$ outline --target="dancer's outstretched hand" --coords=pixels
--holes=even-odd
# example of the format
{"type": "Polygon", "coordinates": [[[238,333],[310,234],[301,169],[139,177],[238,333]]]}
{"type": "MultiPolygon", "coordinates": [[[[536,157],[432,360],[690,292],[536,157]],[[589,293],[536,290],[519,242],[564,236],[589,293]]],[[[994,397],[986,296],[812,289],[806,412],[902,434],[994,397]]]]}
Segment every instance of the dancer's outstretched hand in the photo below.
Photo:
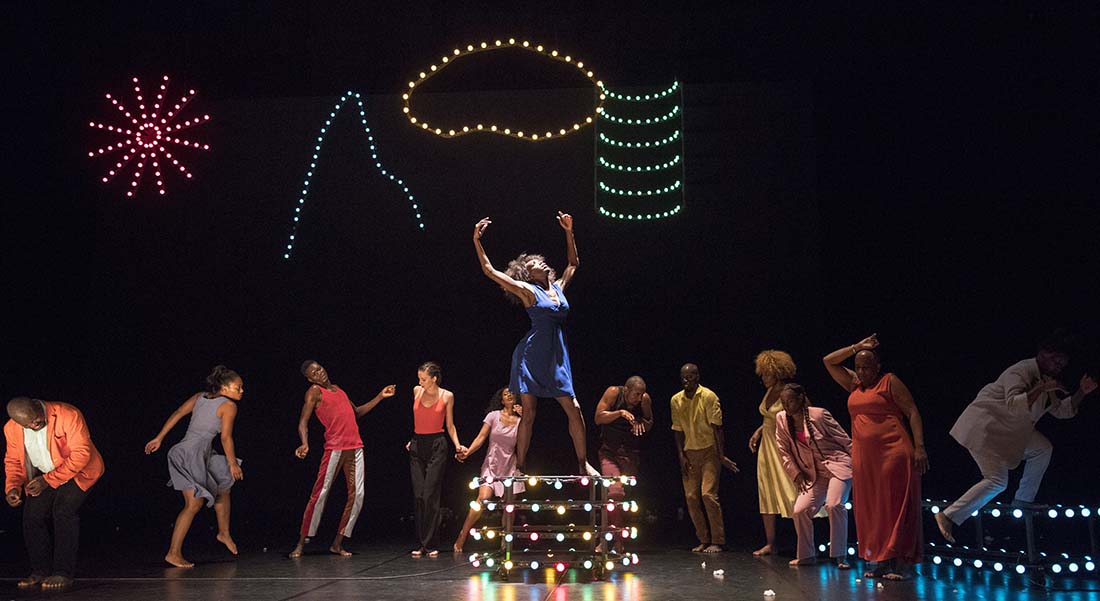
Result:
{"type": "Polygon", "coordinates": [[[301,444],[295,451],[295,456],[300,459],[304,459],[308,455],[309,449],[309,444],[301,444]]]}
{"type": "Polygon", "coordinates": [[[736,463],[729,458],[725,456],[721,457],[721,465],[727,469],[734,473],[739,473],[739,468],[736,463]]]}
{"type": "Polygon", "coordinates": [[[573,232],[573,219],[571,215],[563,212],[562,211],[558,211],[557,219],[559,223],[564,230],[568,232],[573,232]]]}
{"type": "Polygon", "coordinates": [[[1097,381],[1087,374],[1084,374],[1081,378],[1079,385],[1080,392],[1084,395],[1090,394],[1097,389],[1098,385],[1097,381]]]}
{"type": "Polygon", "coordinates": [[[155,437],[145,445],[144,450],[145,454],[149,454],[153,453],[159,449],[161,445],[161,441],[155,437]]]}
{"type": "Polygon", "coordinates": [[[396,393],[396,385],[392,384],[383,388],[379,395],[383,398],[388,398],[394,396],[396,393]]]}
{"type": "Polygon", "coordinates": [[[476,240],[480,239],[487,227],[493,222],[487,217],[480,220],[475,226],[473,237],[476,240]]]}

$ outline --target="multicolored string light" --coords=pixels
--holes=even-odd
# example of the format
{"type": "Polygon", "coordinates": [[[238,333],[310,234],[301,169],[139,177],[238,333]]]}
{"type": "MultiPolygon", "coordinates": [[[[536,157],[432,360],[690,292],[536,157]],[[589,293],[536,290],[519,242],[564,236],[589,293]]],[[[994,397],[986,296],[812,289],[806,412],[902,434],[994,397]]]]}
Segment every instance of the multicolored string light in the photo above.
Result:
{"type": "Polygon", "coordinates": [[[600,113],[606,96],[603,90],[604,85],[584,63],[558,51],[549,49],[540,44],[534,44],[526,40],[518,41],[514,38],[498,39],[490,43],[486,41],[454,48],[449,56],[444,55],[438,64],[432,64],[426,69],[419,72],[417,78],[408,82],[408,91],[403,94],[403,112],[410,123],[416,127],[444,138],[454,138],[469,134],[482,132],[537,142],[564,136],[577,131],[594,120],[595,116],[600,113]],[[431,124],[413,114],[411,104],[413,93],[428,80],[462,57],[483,52],[499,50],[507,48],[515,48],[532,52],[543,57],[572,65],[585,77],[589,79],[600,92],[593,113],[565,126],[561,126],[544,131],[531,131],[516,127],[493,124],[474,123],[443,127],[431,124]]]}
{"type": "Polygon", "coordinates": [[[177,170],[188,179],[192,179],[192,174],[169,149],[169,145],[209,151],[210,145],[179,137],[179,132],[209,122],[210,116],[206,114],[179,122],[174,121],[198,93],[192,88],[174,103],[166,100],[169,77],[164,74],[151,107],[147,103],[138,78],[133,78],[133,90],[137,108],[132,112],[109,92],[105,97],[130,124],[122,126],[111,125],[94,121],[89,122],[89,127],[110,132],[123,138],[88,153],[89,158],[119,152],[123,154],[101,179],[103,183],[108,183],[119,173],[129,168],[132,161],[136,161],[133,166],[132,178],[125,196],[133,198],[147,166],[152,168],[159,195],[166,195],[162,167],[166,170],[177,170]]]}
{"type": "Polygon", "coordinates": [[[296,204],[289,237],[284,254],[284,259],[289,260],[295,248],[302,210],[305,206],[312,178],[316,169],[325,137],[340,111],[353,98],[358,107],[361,124],[367,136],[371,157],[377,170],[402,190],[410,204],[420,230],[425,228],[418,202],[412,194],[404,180],[385,168],[379,159],[374,137],[367,123],[364,104],[360,94],[348,90],[338,101],[320,129],[299,197],[296,204]]]}

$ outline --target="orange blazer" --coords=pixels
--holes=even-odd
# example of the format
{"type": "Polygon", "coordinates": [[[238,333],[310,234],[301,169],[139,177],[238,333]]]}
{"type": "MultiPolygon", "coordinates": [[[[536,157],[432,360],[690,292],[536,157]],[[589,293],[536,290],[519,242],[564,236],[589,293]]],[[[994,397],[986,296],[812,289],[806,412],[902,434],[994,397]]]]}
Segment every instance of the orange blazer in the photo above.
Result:
{"type": "MultiPolygon", "coordinates": [[[[47,422],[46,426],[48,450],[56,469],[43,475],[45,482],[54,489],[73,479],[81,489],[86,491],[101,477],[105,470],[103,459],[92,441],[82,413],[70,404],[58,402],[45,402],[47,422]]],[[[3,429],[6,440],[5,467],[5,491],[22,487],[29,481],[23,427],[9,418],[3,429]]]]}

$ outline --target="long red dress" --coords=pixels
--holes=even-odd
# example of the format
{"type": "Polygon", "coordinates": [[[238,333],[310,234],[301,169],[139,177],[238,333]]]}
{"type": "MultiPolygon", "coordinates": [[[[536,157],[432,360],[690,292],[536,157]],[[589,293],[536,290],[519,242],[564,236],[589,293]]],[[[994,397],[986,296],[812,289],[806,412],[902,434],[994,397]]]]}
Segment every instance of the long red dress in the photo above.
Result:
{"type": "Polygon", "coordinates": [[[894,401],[890,390],[893,374],[887,373],[871,388],[858,387],[849,394],[848,406],[852,421],[853,506],[859,555],[862,559],[877,562],[895,558],[907,562],[916,563],[922,560],[923,536],[921,525],[921,476],[913,464],[914,446],[901,411],[894,401]]]}

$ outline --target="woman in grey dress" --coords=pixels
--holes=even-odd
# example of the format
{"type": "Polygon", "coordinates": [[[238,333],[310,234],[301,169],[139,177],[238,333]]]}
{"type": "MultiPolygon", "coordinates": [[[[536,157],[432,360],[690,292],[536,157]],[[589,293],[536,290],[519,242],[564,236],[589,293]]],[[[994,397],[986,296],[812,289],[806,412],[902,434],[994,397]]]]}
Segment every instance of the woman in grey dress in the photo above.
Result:
{"type": "Polygon", "coordinates": [[[236,556],[237,548],[230,534],[230,489],[235,481],[243,478],[232,435],[234,421],[237,413],[237,404],[243,394],[243,381],[237,373],[219,364],[207,378],[208,391],[194,394],[172,413],[157,436],[145,445],[146,455],[159,449],[167,433],[185,416],[192,414],[185,437],[168,451],[168,461],[172,487],[182,492],[184,505],[175,522],[169,550],[164,559],[176,567],[194,567],[182,554],[182,545],[194,517],[204,504],[214,507],[218,525],[217,538],[236,556]],[[213,439],[219,432],[225,456],[214,453],[212,447],[213,439]]]}

